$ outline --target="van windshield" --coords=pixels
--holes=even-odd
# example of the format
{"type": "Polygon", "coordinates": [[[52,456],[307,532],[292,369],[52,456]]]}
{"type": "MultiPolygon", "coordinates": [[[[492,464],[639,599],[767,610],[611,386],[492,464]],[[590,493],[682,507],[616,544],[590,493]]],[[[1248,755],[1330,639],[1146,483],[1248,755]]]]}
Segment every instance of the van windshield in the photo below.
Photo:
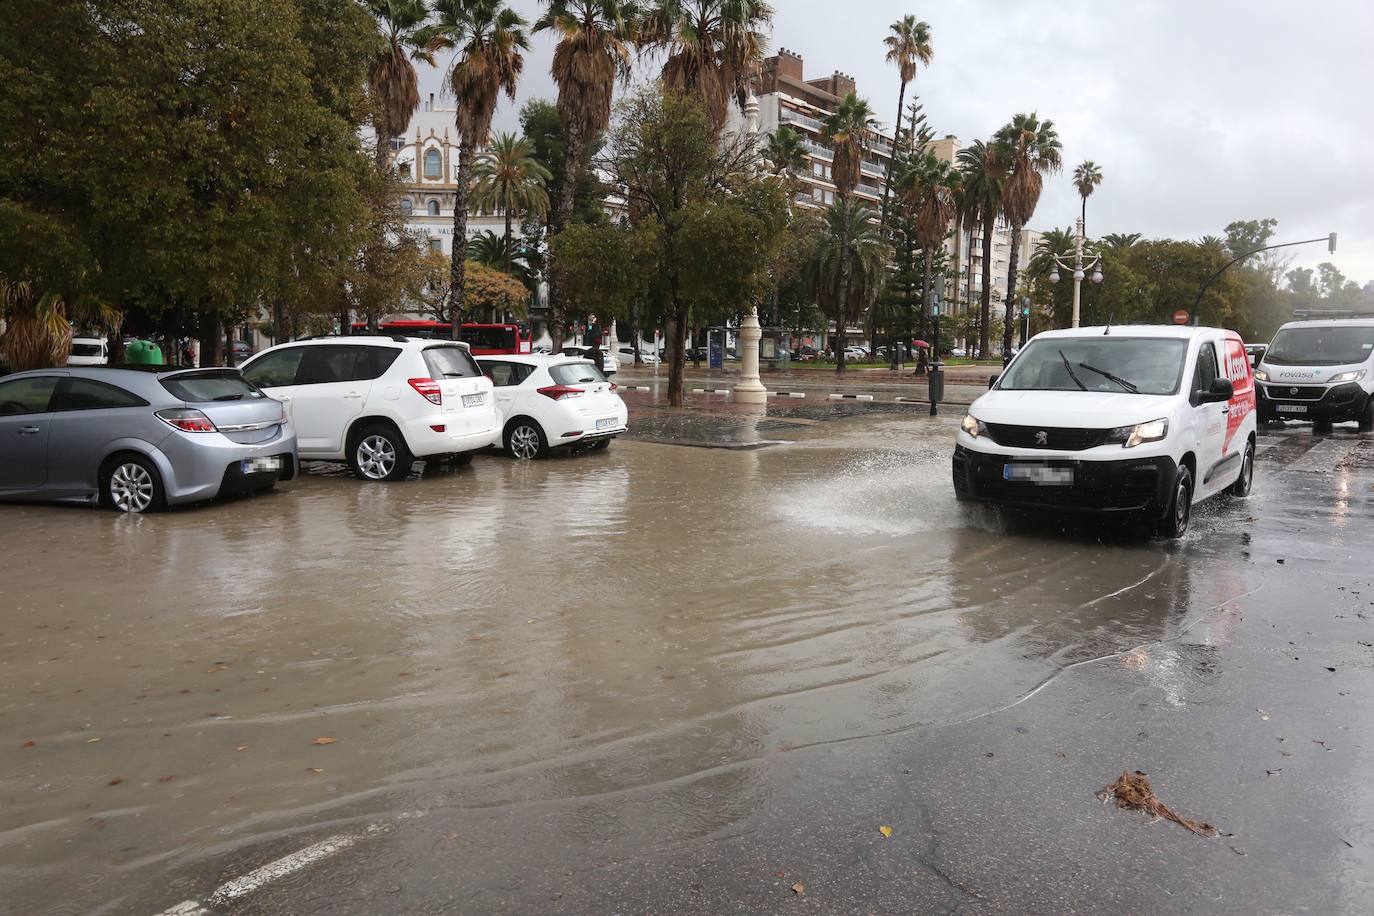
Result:
{"type": "Polygon", "coordinates": [[[1181,339],[1111,337],[1093,336],[1080,338],[1044,338],[1032,341],[1001,378],[997,386],[999,390],[1083,391],[1169,395],[1178,390],[1187,342],[1181,339]]]}
{"type": "Polygon", "coordinates": [[[1262,360],[1267,364],[1290,366],[1328,366],[1365,363],[1374,351],[1374,326],[1309,326],[1280,329],[1262,360]]]}

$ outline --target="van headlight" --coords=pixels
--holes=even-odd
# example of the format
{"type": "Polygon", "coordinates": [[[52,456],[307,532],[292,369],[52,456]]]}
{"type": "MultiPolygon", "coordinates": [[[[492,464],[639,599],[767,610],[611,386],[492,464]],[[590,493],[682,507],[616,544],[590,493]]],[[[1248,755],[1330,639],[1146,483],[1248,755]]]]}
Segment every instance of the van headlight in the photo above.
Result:
{"type": "Polygon", "coordinates": [[[1270,378],[1267,372],[1263,369],[1257,368],[1254,372],[1254,378],[1258,381],[1265,382],[1269,382],[1270,378]]]}
{"type": "Polygon", "coordinates": [[[1352,382],[1356,382],[1362,380],[1366,374],[1366,370],[1356,370],[1352,371],[1348,371],[1336,374],[1329,379],[1329,384],[1352,382]]]}
{"type": "Polygon", "coordinates": [[[970,414],[966,414],[962,422],[962,430],[974,438],[989,434],[988,428],[984,422],[975,418],[970,414]]]}
{"type": "Polygon", "coordinates": [[[1111,431],[1107,438],[1107,442],[1121,442],[1124,448],[1132,448],[1150,442],[1161,441],[1167,437],[1169,426],[1168,419],[1161,418],[1145,423],[1117,428],[1111,431]]]}

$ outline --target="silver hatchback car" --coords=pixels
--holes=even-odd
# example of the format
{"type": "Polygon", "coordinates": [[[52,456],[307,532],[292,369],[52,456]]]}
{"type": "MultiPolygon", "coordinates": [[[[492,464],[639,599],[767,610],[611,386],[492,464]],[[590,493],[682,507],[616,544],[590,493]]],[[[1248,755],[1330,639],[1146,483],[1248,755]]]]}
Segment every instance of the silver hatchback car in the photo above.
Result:
{"type": "Polygon", "coordinates": [[[267,489],[294,476],[298,467],[296,437],[282,405],[242,378],[236,369],[196,369],[173,371],[72,367],[0,376],[0,499],[56,500],[94,503],[128,513],[157,511],[169,505],[206,500],[223,495],[267,489]]]}

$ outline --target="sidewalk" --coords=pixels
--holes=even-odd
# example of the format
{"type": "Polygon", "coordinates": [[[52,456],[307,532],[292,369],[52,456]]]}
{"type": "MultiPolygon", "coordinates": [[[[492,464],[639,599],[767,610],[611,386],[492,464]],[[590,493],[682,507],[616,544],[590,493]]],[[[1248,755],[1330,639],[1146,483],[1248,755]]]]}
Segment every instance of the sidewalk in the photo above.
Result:
{"type": "MultiPolygon", "coordinates": [[[[763,372],[760,380],[770,394],[769,403],[781,398],[816,400],[852,400],[928,404],[928,389],[925,377],[916,377],[907,372],[900,374],[885,370],[853,370],[842,375],[820,370],[802,370],[789,372],[763,372]]],[[[993,374],[983,367],[960,367],[946,373],[945,394],[940,403],[965,407],[987,390],[987,380],[993,374]]],[[[727,396],[739,381],[738,368],[721,370],[695,369],[690,363],[683,374],[687,396],[727,396]]],[[[614,380],[626,390],[666,393],[668,378],[667,366],[661,366],[656,376],[652,366],[623,366],[614,380]]]]}

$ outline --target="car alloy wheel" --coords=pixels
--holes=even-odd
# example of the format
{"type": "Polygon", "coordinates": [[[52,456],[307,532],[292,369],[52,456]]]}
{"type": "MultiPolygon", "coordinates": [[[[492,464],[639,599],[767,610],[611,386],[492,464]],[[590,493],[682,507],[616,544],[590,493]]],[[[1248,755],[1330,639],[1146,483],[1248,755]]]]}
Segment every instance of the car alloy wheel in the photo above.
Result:
{"type": "Polygon", "coordinates": [[[128,513],[141,513],[147,511],[152,504],[154,496],[154,482],[150,473],[141,464],[128,462],[118,466],[112,473],[109,485],[110,498],[117,510],[128,513]]]}
{"type": "Polygon", "coordinates": [[[528,425],[521,425],[514,428],[510,434],[509,447],[512,455],[518,459],[527,460],[534,459],[540,452],[540,435],[538,430],[528,425]]]}
{"type": "Polygon", "coordinates": [[[397,458],[394,446],[386,437],[374,434],[366,437],[360,441],[357,447],[357,464],[362,475],[371,480],[385,480],[396,468],[397,458]]]}

